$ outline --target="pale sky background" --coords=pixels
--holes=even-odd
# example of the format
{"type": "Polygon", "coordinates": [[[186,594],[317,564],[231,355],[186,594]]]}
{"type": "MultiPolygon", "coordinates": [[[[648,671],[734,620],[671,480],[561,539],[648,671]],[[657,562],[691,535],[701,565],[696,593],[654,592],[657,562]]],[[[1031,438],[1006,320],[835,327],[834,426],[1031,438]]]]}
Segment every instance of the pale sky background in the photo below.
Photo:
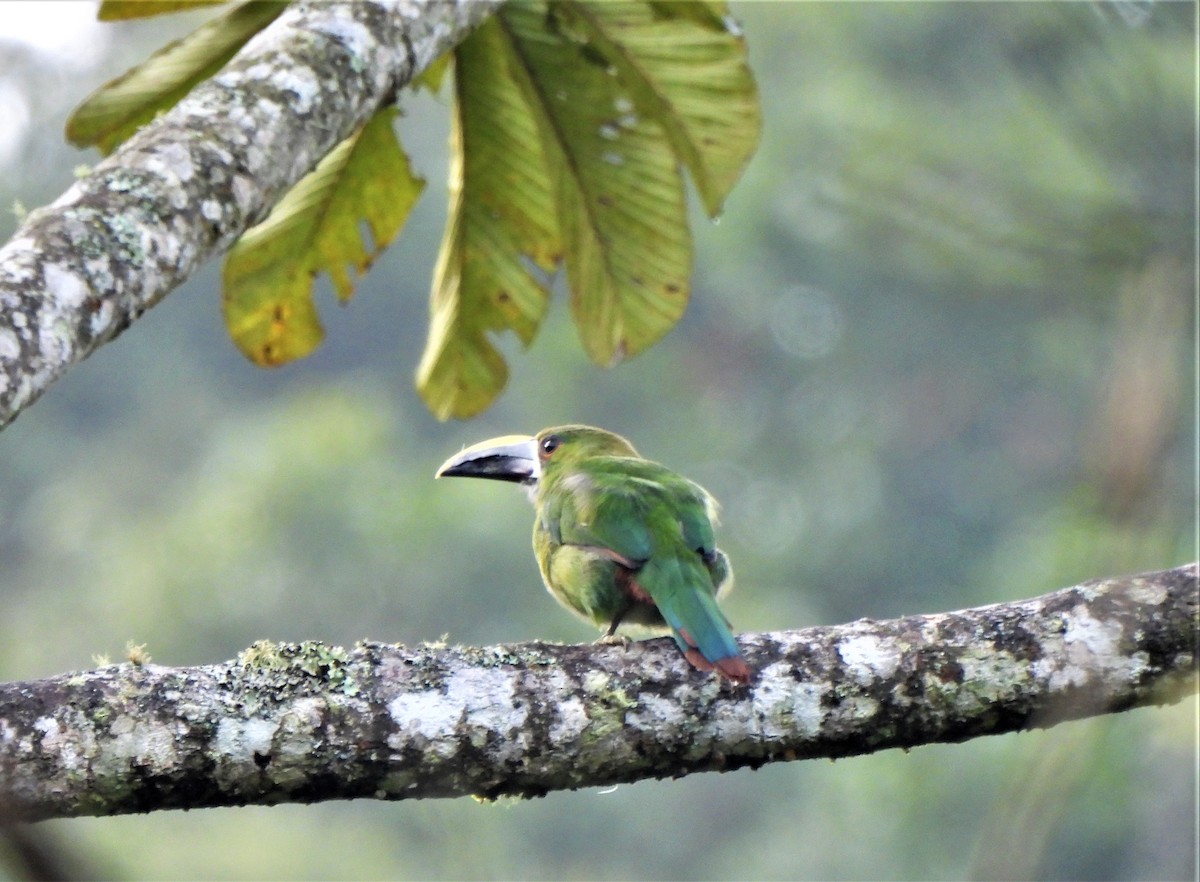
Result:
{"type": "MultiPolygon", "coordinates": [[[[103,54],[109,38],[104,25],[96,21],[97,3],[92,0],[4,0],[0,5],[0,118],[5,122],[0,128],[0,169],[9,163],[22,143],[31,120],[31,104],[38,96],[29,94],[28,85],[8,75],[3,57],[23,48],[44,55],[46,64],[81,71],[91,68],[103,54]],[[12,47],[17,42],[23,47],[12,47]]],[[[90,90],[83,89],[80,98],[90,90]]]]}
{"type": "Polygon", "coordinates": [[[42,51],[77,59],[84,55],[96,55],[91,50],[103,37],[99,34],[103,27],[95,18],[98,4],[92,0],[5,0],[0,6],[0,33],[5,38],[27,43],[42,51]]]}

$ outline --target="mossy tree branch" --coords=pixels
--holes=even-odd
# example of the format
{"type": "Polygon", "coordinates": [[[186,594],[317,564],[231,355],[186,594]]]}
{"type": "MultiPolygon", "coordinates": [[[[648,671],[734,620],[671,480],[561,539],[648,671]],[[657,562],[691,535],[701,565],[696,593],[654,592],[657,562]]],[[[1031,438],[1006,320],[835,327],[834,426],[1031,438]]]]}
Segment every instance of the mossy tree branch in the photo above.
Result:
{"type": "Polygon", "coordinates": [[[244,47],[218,75],[198,86],[179,105],[147,125],[49,206],[32,212],[0,253],[0,428],[12,420],[66,370],[115,337],[192,274],[201,263],[228,248],[247,228],[263,219],[282,194],[389,99],[498,6],[500,0],[379,0],[331,3],[320,0],[298,0],[244,47]]]}
{"type": "Polygon", "coordinates": [[[367,642],[349,650],[318,644],[256,644],[232,662],[189,668],[124,664],[32,682],[0,685],[0,814],[20,820],[217,806],[360,798],[398,799],[460,796],[541,795],[552,791],[815,757],[836,757],[1048,726],[1067,720],[1178,700],[1196,688],[1197,564],[1137,576],[1097,580],[1029,600],[954,612],[742,636],[741,643],[757,675],[745,689],[694,671],[666,639],[620,646],[565,646],[534,643],[477,649],[428,645],[412,648],[367,642]]]}

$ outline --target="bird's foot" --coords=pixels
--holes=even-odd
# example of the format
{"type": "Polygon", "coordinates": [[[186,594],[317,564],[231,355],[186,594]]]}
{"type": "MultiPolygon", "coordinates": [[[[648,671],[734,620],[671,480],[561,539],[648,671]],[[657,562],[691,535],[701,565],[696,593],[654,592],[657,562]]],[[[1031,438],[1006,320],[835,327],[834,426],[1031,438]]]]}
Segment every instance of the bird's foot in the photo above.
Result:
{"type": "Polygon", "coordinates": [[[606,633],[593,642],[597,645],[618,645],[627,649],[631,641],[626,635],[606,633]]]}

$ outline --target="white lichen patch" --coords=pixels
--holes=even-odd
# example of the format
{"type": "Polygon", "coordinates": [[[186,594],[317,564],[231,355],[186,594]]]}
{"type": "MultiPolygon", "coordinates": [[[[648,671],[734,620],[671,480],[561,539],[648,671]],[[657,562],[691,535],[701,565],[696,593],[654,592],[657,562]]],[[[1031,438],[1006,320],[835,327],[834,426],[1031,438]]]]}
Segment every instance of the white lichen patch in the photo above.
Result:
{"type": "Polygon", "coordinates": [[[753,705],[749,702],[729,701],[717,705],[712,716],[713,737],[717,742],[734,750],[745,749],[757,739],[758,734],[753,705]]]}
{"type": "Polygon", "coordinates": [[[898,668],[902,653],[894,643],[877,635],[865,634],[844,639],[837,644],[837,651],[851,676],[861,685],[869,685],[879,679],[885,679],[892,676],[898,668]]]}
{"type": "Polygon", "coordinates": [[[876,699],[865,695],[851,695],[845,699],[834,709],[829,712],[829,718],[835,718],[845,726],[855,728],[860,726],[866,721],[874,717],[879,713],[880,705],[876,699]]]}
{"type": "MultiPolygon", "coordinates": [[[[47,325],[38,328],[37,344],[46,362],[50,363],[70,361],[74,350],[74,346],[76,342],[73,328],[64,318],[55,316],[47,325]]],[[[38,373],[34,379],[42,380],[42,372],[38,373]]],[[[45,376],[47,383],[51,377],[45,376]]],[[[49,374],[49,367],[44,373],[49,374]]]]}
{"type": "Polygon", "coordinates": [[[48,295],[61,306],[70,309],[78,309],[85,303],[89,295],[90,290],[85,280],[79,275],[56,264],[47,264],[43,270],[43,279],[48,295]]]}
{"type": "Polygon", "coordinates": [[[1130,599],[1140,604],[1161,606],[1165,603],[1168,593],[1167,587],[1162,584],[1156,584],[1143,579],[1134,579],[1126,592],[1130,599]]]}
{"type": "Polygon", "coordinates": [[[796,681],[791,675],[789,666],[784,665],[771,665],[762,671],[753,695],[752,706],[760,736],[767,740],[791,740],[798,734],[805,738],[816,738],[819,734],[825,715],[821,703],[821,689],[817,684],[796,681]]]}
{"type": "Polygon", "coordinates": [[[279,87],[292,93],[295,97],[292,104],[293,109],[299,113],[306,114],[310,112],[320,92],[320,83],[314,71],[310,68],[302,66],[291,68],[286,68],[275,75],[275,82],[279,87]]]}
{"type": "Polygon", "coordinates": [[[470,729],[473,742],[480,746],[479,740],[491,733],[498,733],[504,738],[501,758],[520,753],[527,739],[522,730],[528,716],[527,707],[515,708],[516,679],[513,672],[505,669],[483,668],[468,668],[458,672],[449,680],[445,698],[452,704],[461,704],[467,708],[466,722],[470,729]]]}
{"type": "Polygon", "coordinates": [[[681,711],[679,703],[654,694],[647,693],[639,697],[637,708],[628,712],[626,718],[630,726],[645,731],[655,731],[663,727],[674,729],[682,725],[689,718],[681,711]]]}
{"type": "Polygon", "coordinates": [[[259,61],[241,72],[233,71],[228,71],[214,78],[217,83],[230,86],[241,85],[243,81],[259,82],[268,81],[276,71],[277,64],[272,61],[259,61]]]}
{"type": "Polygon", "coordinates": [[[457,752],[460,738],[464,735],[476,746],[482,746],[492,732],[503,740],[503,755],[516,754],[522,749],[526,739],[521,730],[528,716],[528,709],[515,707],[515,678],[510,670],[490,668],[469,668],[454,673],[447,682],[444,692],[430,690],[399,695],[386,706],[398,733],[389,738],[389,746],[398,750],[413,736],[428,740],[431,752],[445,759],[457,752]]]}
{"type": "MultiPolygon", "coordinates": [[[[611,675],[601,670],[589,670],[584,676],[582,683],[583,690],[591,694],[599,694],[607,692],[611,687],[613,680],[611,675]]],[[[572,475],[566,480],[571,480],[572,475]]]]}
{"type": "Polygon", "coordinates": [[[215,750],[219,755],[236,764],[252,763],[255,754],[264,755],[270,754],[274,737],[279,727],[279,722],[258,718],[242,720],[225,717],[219,721],[215,741],[215,750]]]}
{"type": "Polygon", "coordinates": [[[100,255],[85,260],[83,267],[94,289],[101,290],[111,290],[114,286],[114,279],[112,271],[112,259],[107,255],[100,255]]]}
{"type": "MultiPolygon", "coordinates": [[[[43,716],[34,721],[33,728],[41,734],[40,749],[43,755],[53,756],[58,767],[65,771],[74,771],[81,767],[82,758],[71,736],[72,724],[68,721],[64,732],[64,726],[53,716],[43,716]]],[[[32,749],[31,745],[25,749],[32,749]]]]}
{"type": "Polygon", "coordinates": [[[434,743],[453,738],[458,721],[462,718],[465,709],[452,706],[440,692],[428,690],[398,695],[386,706],[398,733],[389,738],[389,746],[397,750],[411,737],[415,735],[434,743]]]}
{"type": "Polygon", "coordinates": [[[89,332],[94,339],[105,336],[110,332],[115,314],[115,308],[111,301],[105,300],[100,303],[99,307],[91,316],[89,320],[89,332]]]}
{"type": "Polygon", "coordinates": [[[288,711],[281,715],[278,733],[274,743],[277,754],[285,756],[289,754],[298,755],[306,754],[311,751],[314,735],[323,723],[326,700],[315,696],[298,699],[292,703],[288,711]]]}
{"type": "Polygon", "coordinates": [[[791,704],[792,708],[792,715],[801,733],[815,739],[819,734],[824,718],[824,710],[821,705],[821,690],[813,684],[801,683],[792,692],[791,704]]]}
{"type": "Polygon", "coordinates": [[[162,773],[173,767],[178,760],[173,734],[167,726],[143,721],[130,716],[120,716],[115,719],[110,728],[110,745],[106,752],[108,759],[120,763],[132,763],[156,773],[162,773]]]}
{"type": "Polygon", "coordinates": [[[549,731],[549,736],[553,744],[569,744],[575,741],[586,729],[589,723],[589,719],[584,702],[578,698],[572,696],[556,704],[555,709],[558,716],[549,731]]]}
{"type": "Polygon", "coordinates": [[[243,214],[247,213],[257,200],[258,189],[249,177],[242,175],[235,175],[230,183],[230,188],[239,212],[243,214]]]}
{"type": "Polygon", "coordinates": [[[61,734],[61,726],[56,718],[49,716],[43,716],[34,721],[33,728],[42,733],[42,743],[45,748],[52,749],[56,746],[58,740],[61,734]]]}
{"type": "Polygon", "coordinates": [[[1119,622],[1095,618],[1090,613],[1086,605],[1079,604],[1065,617],[1066,631],[1045,645],[1043,657],[1033,666],[1036,674],[1047,679],[1050,689],[1056,691],[1071,687],[1084,686],[1094,674],[1114,674],[1126,681],[1136,679],[1146,670],[1148,662],[1144,653],[1125,655],[1121,649],[1122,627],[1119,622]]]}
{"type": "MultiPolygon", "coordinates": [[[[146,155],[143,161],[146,169],[172,179],[179,184],[191,180],[195,173],[193,161],[188,146],[179,142],[170,142],[159,145],[154,153],[146,155]]],[[[186,198],[186,194],[177,189],[172,200],[176,208],[182,207],[177,201],[186,198]]]]}
{"type": "MultiPolygon", "coordinates": [[[[0,248],[0,266],[3,270],[3,277],[6,283],[10,281],[18,284],[27,283],[33,279],[36,264],[32,258],[41,253],[41,247],[35,238],[25,235],[20,235],[21,231],[0,248]]],[[[2,288],[0,288],[0,303],[7,299],[2,288]]]]}
{"type": "MultiPolygon", "coordinates": [[[[374,47],[375,43],[374,36],[368,28],[348,15],[335,17],[330,15],[322,18],[318,25],[319,31],[333,38],[346,47],[353,56],[361,57],[374,47]]],[[[330,12],[337,12],[336,8],[331,7],[330,12]]]]}
{"type": "Polygon", "coordinates": [[[0,328],[0,359],[15,359],[19,357],[20,351],[19,340],[15,333],[5,328],[0,328]]]}

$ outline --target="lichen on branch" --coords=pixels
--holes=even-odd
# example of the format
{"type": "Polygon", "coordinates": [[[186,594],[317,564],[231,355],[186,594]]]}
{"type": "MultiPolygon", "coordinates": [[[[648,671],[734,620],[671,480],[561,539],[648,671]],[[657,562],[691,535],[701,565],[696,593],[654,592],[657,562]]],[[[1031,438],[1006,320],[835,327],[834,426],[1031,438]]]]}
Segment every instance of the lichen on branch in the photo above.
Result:
{"type": "Polygon", "coordinates": [[[21,820],[217,806],[359,798],[400,799],[461,796],[543,795],[547,792],[815,757],[837,757],[1053,725],[1066,720],[1179,700],[1196,688],[1197,566],[1089,582],[1029,600],[954,612],[740,636],[741,646],[756,675],[745,689],[693,670],[666,639],[619,646],[528,644],[479,648],[361,643],[350,650],[318,643],[256,644],[228,663],[185,668],[123,664],[26,683],[0,684],[0,814],[21,820]]]}

